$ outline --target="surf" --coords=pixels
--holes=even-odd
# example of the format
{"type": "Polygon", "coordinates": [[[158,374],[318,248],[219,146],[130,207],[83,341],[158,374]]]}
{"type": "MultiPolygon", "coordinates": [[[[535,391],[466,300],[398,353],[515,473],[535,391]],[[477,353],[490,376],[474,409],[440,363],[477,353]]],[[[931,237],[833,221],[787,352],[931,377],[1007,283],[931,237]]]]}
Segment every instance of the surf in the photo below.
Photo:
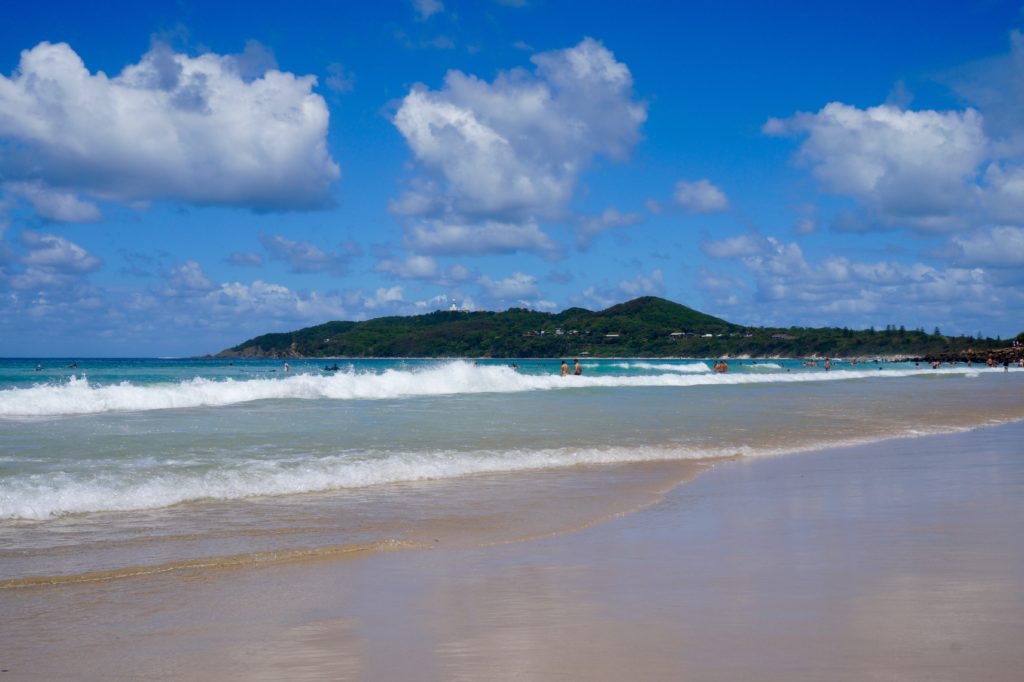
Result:
{"type": "MultiPolygon", "coordinates": [[[[122,412],[220,407],[265,400],[365,400],[404,399],[434,396],[631,387],[660,387],[693,388],[747,384],[800,383],[934,376],[977,376],[982,370],[972,368],[856,370],[844,369],[827,372],[771,372],[714,374],[698,369],[676,369],[658,374],[632,375],[591,375],[560,377],[555,374],[525,374],[510,367],[456,361],[424,367],[392,368],[381,371],[358,371],[352,368],[329,375],[305,373],[271,377],[210,379],[200,377],[172,382],[137,384],[126,381],[108,384],[94,383],[85,375],[74,375],[63,381],[0,391],[0,418],[46,418],[122,412]]],[[[669,367],[707,367],[701,363],[669,367]]]]}

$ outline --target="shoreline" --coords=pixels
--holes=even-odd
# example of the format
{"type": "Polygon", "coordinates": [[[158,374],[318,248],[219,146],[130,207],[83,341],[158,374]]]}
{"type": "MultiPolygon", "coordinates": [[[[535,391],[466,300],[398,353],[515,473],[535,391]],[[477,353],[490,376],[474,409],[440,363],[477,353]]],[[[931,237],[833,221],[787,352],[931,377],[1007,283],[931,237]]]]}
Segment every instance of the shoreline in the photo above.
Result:
{"type": "MultiPolygon", "coordinates": [[[[828,456],[837,451],[875,446],[892,448],[897,441],[949,436],[1024,423],[1024,416],[967,425],[933,427],[925,432],[915,429],[902,433],[869,436],[841,441],[819,442],[750,454],[739,453],[690,459],[671,458],[568,465],[516,471],[479,472],[442,479],[385,483],[368,486],[371,492],[393,495],[421,487],[455,491],[469,487],[498,485],[503,488],[529,488],[536,484],[529,481],[556,477],[569,479],[613,477],[614,501],[568,515],[526,522],[521,510],[516,523],[484,532],[479,528],[470,536],[455,537],[442,525],[428,523],[402,524],[401,536],[388,535],[374,541],[320,544],[220,555],[206,555],[172,559],[153,564],[119,566],[73,573],[39,574],[0,578],[0,592],[87,583],[107,583],[166,573],[230,570],[279,565],[310,560],[319,561],[374,554],[458,547],[478,548],[532,541],[539,538],[570,534],[657,505],[668,495],[713,468],[732,461],[748,462],[813,454],[828,456]]],[[[248,504],[249,498],[232,500],[183,502],[170,508],[182,514],[213,513],[216,509],[248,504]]],[[[260,497],[271,504],[307,499],[326,498],[343,493],[343,489],[260,497]]],[[[464,531],[473,525],[473,516],[461,520],[458,531],[464,531]]],[[[99,512],[69,517],[147,512],[159,509],[134,512],[99,512]]],[[[542,496],[531,502],[537,505],[554,504],[542,496]]],[[[555,505],[565,510],[564,501],[555,505]]]]}
{"type": "Polygon", "coordinates": [[[1024,477],[1019,447],[1024,428],[1020,422],[984,429],[778,457],[736,460],[711,467],[695,479],[668,492],[659,504],[573,532],[508,545],[436,548],[210,572],[182,572],[100,584],[0,592],[8,679],[365,679],[647,679],[928,680],[1013,680],[1024,663],[1018,644],[1024,633],[1024,543],[1016,528],[1024,503],[1012,487],[1024,477]]]}

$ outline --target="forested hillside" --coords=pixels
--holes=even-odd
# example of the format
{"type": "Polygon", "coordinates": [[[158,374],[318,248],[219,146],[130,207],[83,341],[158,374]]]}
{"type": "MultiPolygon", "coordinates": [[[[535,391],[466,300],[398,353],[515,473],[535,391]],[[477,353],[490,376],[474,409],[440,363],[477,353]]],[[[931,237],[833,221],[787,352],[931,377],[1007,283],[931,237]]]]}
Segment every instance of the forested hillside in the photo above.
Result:
{"type": "Polygon", "coordinates": [[[884,330],[853,330],[842,328],[768,328],[740,326],[658,297],[643,297],[597,312],[574,307],[557,314],[515,308],[502,312],[439,311],[417,316],[379,318],[360,322],[331,322],[286,333],[264,334],[217,354],[221,357],[489,357],[512,358],[580,356],[601,357],[624,356],[634,357],[801,356],[826,355],[845,357],[876,355],[915,357],[985,351],[1008,345],[994,340],[943,336],[937,329],[931,333],[892,326],[884,330]]]}

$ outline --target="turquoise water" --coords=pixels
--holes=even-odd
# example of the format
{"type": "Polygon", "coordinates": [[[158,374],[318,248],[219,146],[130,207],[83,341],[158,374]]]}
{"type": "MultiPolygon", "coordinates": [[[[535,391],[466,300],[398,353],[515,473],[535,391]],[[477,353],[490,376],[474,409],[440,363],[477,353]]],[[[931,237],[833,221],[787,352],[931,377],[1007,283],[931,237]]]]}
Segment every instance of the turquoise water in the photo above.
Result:
{"type": "Polygon", "coordinates": [[[432,503],[450,519],[488,502],[478,498],[485,475],[489,485],[597,465],[769,455],[879,439],[935,433],[1024,418],[1024,371],[960,366],[930,369],[907,363],[836,363],[830,371],[794,360],[731,361],[728,374],[712,373],[710,360],[583,360],[583,376],[560,377],[558,361],[451,361],[337,360],[338,371],[325,371],[323,360],[266,361],[252,360],[70,359],[0,360],[0,565],[0,580],[59,572],[111,570],[119,563],[171,562],[210,555],[394,539],[408,523],[424,516],[423,492],[443,484],[445,497],[432,503]],[[149,544],[139,539],[187,536],[193,540],[149,544]]]}

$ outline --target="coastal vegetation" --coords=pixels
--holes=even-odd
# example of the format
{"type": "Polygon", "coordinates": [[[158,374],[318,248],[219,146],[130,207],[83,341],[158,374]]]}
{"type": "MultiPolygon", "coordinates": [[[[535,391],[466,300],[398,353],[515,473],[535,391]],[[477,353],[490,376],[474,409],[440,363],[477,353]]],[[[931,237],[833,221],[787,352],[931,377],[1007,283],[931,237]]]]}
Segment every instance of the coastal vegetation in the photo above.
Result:
{"type": "Polygon", "coordinates": [[[853,357],[875,356],[921,358],[990,353],[1010,345],[999,340],[943,335],[937,327],[933,332],[890,325],[883,330],[870,329],[786,327],[779,328],[738,325],[661,298],[649,296],[639,298],[596,312],[576,307],[554,314],[514,307],[502,312],[437,311],[421,315],[385,317],[358,322],[336,321],[292,331],[261,335],[219,353],[218,357],[288,358],[293,357],[464,357],[519,358],[584,356],[593,357],[795,357],[818,356],[853,357]]]}

